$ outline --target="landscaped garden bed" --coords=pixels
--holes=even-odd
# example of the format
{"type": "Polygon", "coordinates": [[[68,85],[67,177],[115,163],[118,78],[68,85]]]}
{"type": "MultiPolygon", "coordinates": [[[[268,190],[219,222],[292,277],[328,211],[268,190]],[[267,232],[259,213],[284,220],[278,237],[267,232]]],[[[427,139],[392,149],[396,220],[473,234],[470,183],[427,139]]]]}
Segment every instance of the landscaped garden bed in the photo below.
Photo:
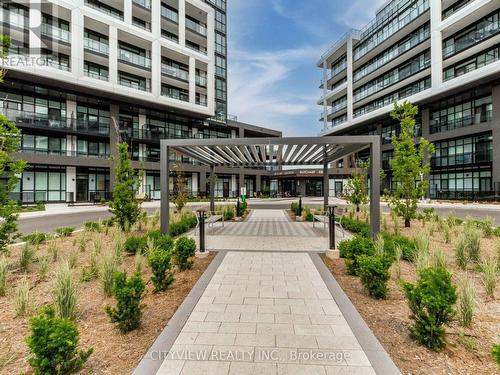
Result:
{"type": "MultiPolygon", "coordinates": [[[[363,272],[384,278],[383,268],[379,263],[367,262],[367,256],[352,257],[350,252],[366,252],[361,249],[365,242],[356,240],[351,247],[341,246],[341,254],[350,259],[331,260],[323,256],[323,260],[343,289],[396,364],[404,374],[496,374],[500,369],[491,356],[492,346],[500,342],[500,291],[498,286],[492,296],[486,293],[484,274],[484,260],[500,262],[500,237],[496,237],[497,232],[488,221],[475,221],[463,222],[453,217],[439,218],[429,210],[419,221],[413,220],[409,229],[396,224],[398,236],[394,235],[395,227],[391,215],[383,215],[382,221],[385,241],[377,240],[368,252],[377,258],[377,253],[384,253],[394,259],[394,244],[398,244],[403,253],[401,263],[394,261],[389,269],[389,278],[386,291],[373,286],[373,278],[363,278],[363,272]],[[434,267],[435,263],[445,264],[445,270],[451,273],[451,283],[456,289],[457,302],[452,304],[454,312],[450,324],[444,324],[446,345],[442,349],[430,350],[410,336],[410,328],[415,325],[415,320],[410,318],[411,312],[403,285],[416,284],[423,272],[417,272],[417,266],[420,270],[434,267]],[[465,264],[459,265],[464,231],[480,237],[479,260],[473,261],[474,256],[466,250],[465,264]],[[428,239],[428,258],[416,255],[413,249],[425,247],[428,239]],[[377,299],[370,296],[368,289],[375,295],[382,290],[386,295],[385,299],[377,299]],[[472,321],[467,325],[468,309],[473,306],[472,321]],[[470,289],[461,287],[466,279],[470,289]],[[467,298],[472,296],[472,302],[467,303],[467,298]],[[358,269],[356,276],[352,275],[354,269],[358,269]]],[[[366,235],[367,226],[365,216],[361,214],[361,220],[346,219],[347,228],[366,235]]],[[[439,302],[443,303],[445,296],[443,283],[439,289],[439,302]]],[[[499,276],[497,267],[495,279],[498,285],[499,276]]]]}
{"type": "MultiPolygon", "coordinates": [[[[172,266],[167,272],[168,282],[164,284],[153,282],[152,264],[164,264],[163,252],[157,251],[158,258],[149,256],[153,242],[152,238],[158,238],[158,216],[151,218],[144,217],[129,233],[121,232],[117,227],[100,224],[87,224],[84,232],[71,234],[71,230],[61,230],[61,238],[44,240],[43,235],[35,235],[27,239],[34,243],[42,242],[38,245],[12,247],[3,261],[7,263],[7,288],[5,296],[0,296],[0,374],[34,373],[28,362],[30,354],[25,340],[31,333],[30,318],[38,313],[43,306],[51,304],[57,306],[55,299],[55,274],[68,263],[76,286],[77,307],[74,321],[80,334],[79,347],[83,350],[93,347],[93,352],[83,366],[82,373],[105,374],[127,374],[131,373],[213,259],[213,253],[205,258],[193,258],[192,267],[183,271],[177,258],[181,257],[176,245],[171,261],[172,266]],[[138,269],[145,286],[140,303],[142,310],[139,328],[126,333],[120,331],[117,324],[112,322],[105,309],[117,306],[117,299],[113,296],[106,296],[104,289],[103,270],[105,259],[116,261],[116,270],[127,273],[129,280],[138,269]],[[132,236],[138,237],[140,246],[145,243],[144,256],[134,254],[134,246],[129,243],[125,250],[125,240],[132,236]],[[143,237],[149,230],[150,234],[144,242],[143,237]],[[22,292],[22,284],[28,287],[22,292]]],[[[179,234],[194,226],[193,216],[183,220],[172,214],[172,225],[179,234]]],[[[187,267],[192,249],[189,240],[185,238],[183,246],[190,251],[183,254],[182,264],[187,267]]],[[[157,243],[173,248],[171,240],[161,239],[157,243]]]]}

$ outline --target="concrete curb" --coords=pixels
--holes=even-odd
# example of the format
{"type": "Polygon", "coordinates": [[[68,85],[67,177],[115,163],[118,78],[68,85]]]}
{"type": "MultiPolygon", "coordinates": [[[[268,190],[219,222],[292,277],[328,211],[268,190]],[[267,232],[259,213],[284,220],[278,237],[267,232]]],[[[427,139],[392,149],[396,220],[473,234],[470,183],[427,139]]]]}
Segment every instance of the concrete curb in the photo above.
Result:
{"type": "Polygon", "coordinates": [[[326,285],[346,320],[377,374],[388,375],[401,375],[401,373],[388,354],[370,329],[357,310],[340,286],[330,271],[322,261],[318,254],[313,253],[309,253],[312,260],[326,285]]]}
{"type": "Polygon", "coordinates": [[[166,355],[174,343],[189,317],[194,308],[226,255],[227,251],[220,251],[199,279],[193,288],[174,314],[170,320],[144,356],[132,374],[135,375],[149,375],[156,374],[161,366],[166,355]]]}

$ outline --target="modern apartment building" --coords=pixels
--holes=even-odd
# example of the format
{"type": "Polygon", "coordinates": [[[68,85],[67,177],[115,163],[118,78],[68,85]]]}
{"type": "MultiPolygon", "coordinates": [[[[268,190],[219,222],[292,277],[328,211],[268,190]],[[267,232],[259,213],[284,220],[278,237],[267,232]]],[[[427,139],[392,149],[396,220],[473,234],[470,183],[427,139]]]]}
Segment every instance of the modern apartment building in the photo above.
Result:
{"type": "MultiPolygon", "coordinates": [[[[422,135],[434,143],[437,152],[431,158],[430,197],[446,199],[491,199],[500,195],[500,0],[392,0],[385,3],[377,12],[375,18],[361,30],[351,30],[321,56],[317,66],[322,69],[323,77],[321,82],[322,96],[317,103],[323,107],[321,135],[364,134],[379,134],[382,138],[382,165],[387,174],[382,188],[391,188],[389,165],[392,155],[391,137],[399,132],[399,126],[389,115],[395,101],[407,100],[419,106],[416,136],[422,135]]],[[[341,167],[333,177],[348,175],[346,168],[355,166],[356,160],[367,156],[363,152],[355,156],[339,161],[335,167],[341,167]]]]}
{"type": "MultiPolygon", "coordinates": [[[[142,188],[151,198],[159,198],[159,141],[163,138],[200,138],[254,136],[277,136],[281,133],[227,120],[226,25],[226,0],[15,0],[0,2],[0,33],[11,37],[10,55],[3,63],[8,69],[5,81],[0,87],[0,112],[16,123],[22,131],[22,151],[18,156],[29,163],[29,167],[23,174],[17,193],[19,200],[26,202],[42,201],[59,202],[67,200],[90,201],[108,197],[113,189],[113,162],[108,158],[115,154],[116,143],[121,140],[129,143],[134,168],[145,168],[146,180],[142,188]]],[[[219,170],[216,191],[218,196],[237,196],[240,186],[246,184],[249,194],[260,190],[261,177],[266,171],[219,170]]],[[[188,158],[173,154],[170,158],[182,164],[188,190],[193,196],[206,194],[207,170],[188,158]]]]}

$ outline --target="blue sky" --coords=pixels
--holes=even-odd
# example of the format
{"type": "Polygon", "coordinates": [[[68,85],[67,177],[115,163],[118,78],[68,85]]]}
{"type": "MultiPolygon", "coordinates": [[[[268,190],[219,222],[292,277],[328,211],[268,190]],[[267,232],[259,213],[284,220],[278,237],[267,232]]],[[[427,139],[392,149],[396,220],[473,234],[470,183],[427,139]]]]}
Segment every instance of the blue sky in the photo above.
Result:
{"type": "Polygon", "coordinates": [[[321,109],[316,103],[322,93],[318,88],[322,74],[315,64],[323,52],[350,28],[361,28],[374,17],[376,9],[382,4],[384,0],[228,0],[228,69],[229,113],[237,115],[240,121],[280,130],[287,136],[317,135],[322,127],[319,121],[321,109]]]}

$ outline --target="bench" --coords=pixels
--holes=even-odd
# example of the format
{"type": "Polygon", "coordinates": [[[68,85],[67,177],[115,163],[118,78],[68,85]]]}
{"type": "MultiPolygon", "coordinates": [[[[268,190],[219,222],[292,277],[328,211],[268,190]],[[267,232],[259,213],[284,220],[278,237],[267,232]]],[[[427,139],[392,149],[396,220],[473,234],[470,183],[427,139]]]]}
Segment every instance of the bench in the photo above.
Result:
{"type": "MultiPolygon", "coordinates": [[[[335,225],[336,225],[341,229],[342,237],[343,239],[345,236],[345,230],[343,229],[342,222],[343,214],[344,210],[339,208],[335,215],[335,225]]],[[[326,215],[313,215],[313,228],[315,227],[315,223],[316,221],[320,222],[324,224],[324,229],[326,229],[326,227],[329,223],[329,218],[328,214],[324,214],[326,215]]]]}
{"type": "MultiPolygon", "coordinates": [[[[205,219],[205,223],[206,223],[208,227],[213,226],[216,222],[221,221],[222,223],[222,227],[224,227],[224,216],[219,214],[212,213],[208,213],[209,216],[205,219]]],[[[200,224],[199,220],[198,215],[196,215],[197,223],[195,230],[195,233],[199,233],[199,228],[200,224]]]]}

